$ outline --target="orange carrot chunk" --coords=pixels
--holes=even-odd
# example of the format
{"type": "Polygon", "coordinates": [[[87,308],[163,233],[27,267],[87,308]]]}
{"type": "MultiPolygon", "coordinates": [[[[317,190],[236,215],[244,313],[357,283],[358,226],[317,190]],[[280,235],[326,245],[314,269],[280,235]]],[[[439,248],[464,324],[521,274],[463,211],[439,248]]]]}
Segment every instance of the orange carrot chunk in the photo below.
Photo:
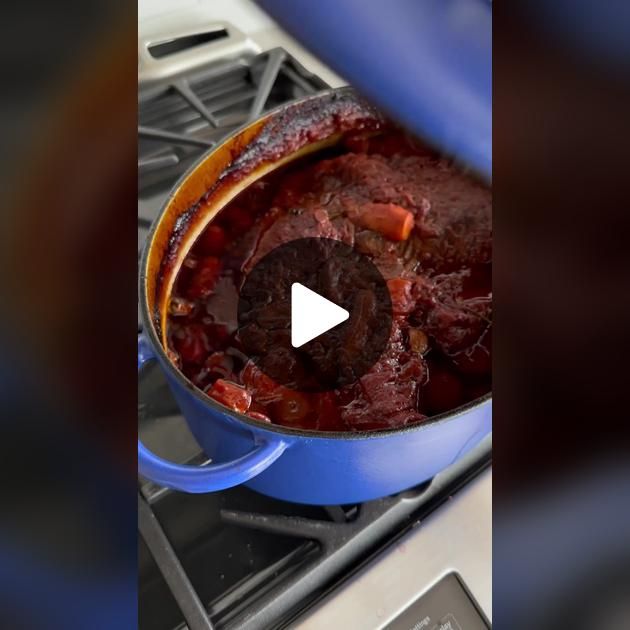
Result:
{"type": "Polygon", "coordinates": [[[237,412],[244,413],[248,411],[252,401],[251,394],[244,388],[232,382],[223,379],[219,379],[206,389],[206,393],[218,402],[237,412]]]}
{"type": "Polygon", "coordinates": [[[403,241],[408,239],[414,224],[414,219],[412,213],[405,209],[395,204],[389,203],[367,203],[361,207],[354,221],[357,224],[368,229],[378,232],[388,239],[395,241],[403,241]]]}

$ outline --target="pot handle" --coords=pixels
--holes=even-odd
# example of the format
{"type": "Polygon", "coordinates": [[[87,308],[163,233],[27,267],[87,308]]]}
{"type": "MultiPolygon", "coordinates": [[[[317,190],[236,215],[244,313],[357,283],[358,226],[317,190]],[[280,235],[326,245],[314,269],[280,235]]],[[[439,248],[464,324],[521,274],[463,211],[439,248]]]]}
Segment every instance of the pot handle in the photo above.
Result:
{"type": "MultiPolygon", "coordinates": [[[[159,485],[190,493],[202,493],[222,490],[244,483],[262,472],[276,460],[287,447],[287,443],[279,438],[273,438],[263,441],[256,435],[257,444],[254,449],[241,457],[229,462],[199,466],[195,466],[172,463],[156,455],[148,449],[138,439],[138,472],[159,485]]],[[[141,333],[138,337],[138,371],[149,361],[155,359],[155,355],[149,343],[141,333]]]]}

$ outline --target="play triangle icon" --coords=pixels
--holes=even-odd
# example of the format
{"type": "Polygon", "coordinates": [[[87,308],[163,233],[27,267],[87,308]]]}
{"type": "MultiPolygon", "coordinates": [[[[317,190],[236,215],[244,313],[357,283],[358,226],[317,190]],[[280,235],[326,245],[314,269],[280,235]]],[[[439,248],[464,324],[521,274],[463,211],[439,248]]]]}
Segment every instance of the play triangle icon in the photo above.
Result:
{"type": "Polygon", "coordinates": [[[291,287],[291,343],[294,348],[298,348],[343,322],[349,318],[349,312],[299,283],[293,283],[291,287]]]}

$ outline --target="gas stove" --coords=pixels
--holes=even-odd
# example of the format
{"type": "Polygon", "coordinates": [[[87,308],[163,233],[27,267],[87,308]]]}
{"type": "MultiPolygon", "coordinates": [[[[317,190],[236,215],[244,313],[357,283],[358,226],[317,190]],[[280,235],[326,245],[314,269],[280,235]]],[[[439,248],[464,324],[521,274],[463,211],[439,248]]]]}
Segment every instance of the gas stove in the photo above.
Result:
{"type": "MultiPolygon", "coordinates": [[[[491,444],[489,438],[462,459],[429,482],[398,495],[362,504],[324,507],[290,504],[266,497],[242,487],[205,495],[190,495],[167,490],[140,478],[138,499],[139,553],[139,628],[146,630],[230,628],[365,628],[472,630],[491,627],[491,444]]],[[[142,247],[149,229],[172,185],[202,154],[236,128],[276,105],[344,82],[247,1],[192,6],[139,21],[138,210],[138,249],[142,247]]],[[[139,381],[139,435],[159,455],[180,463],[203,463],[205,459],[184,421],[158,368],[148,367],[139,381]]]]}

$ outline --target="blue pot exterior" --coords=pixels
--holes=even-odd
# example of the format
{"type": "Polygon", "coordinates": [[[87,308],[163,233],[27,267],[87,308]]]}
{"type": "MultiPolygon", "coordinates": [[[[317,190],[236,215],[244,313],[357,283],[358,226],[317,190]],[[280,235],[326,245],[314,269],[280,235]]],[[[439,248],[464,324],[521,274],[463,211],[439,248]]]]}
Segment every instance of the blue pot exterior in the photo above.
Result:
{"type": "MultiPolygon", "coordinates": [[[[243,178],[254,178],[305,152],[333,144],[350,129],[380,130],[388,124],[381,114],[347,87],[322,92],[283,106],[244,126],[198,161],[174,188],[151,231],[142,258],[140,276],[140,306],[145,330],[138,343],[138,369],[149,360],[158,360],[192,432],[213,463],[207,466],[187,466],[165,461],[138,442],[138,466],[140,474],[164,486],[187,492],[212,492],[243,483],[257,491],[276,498],[299,503],[331,505],[361,502],[399,492],[428,480],[475,446],[491,431],[491,396],[452,412],[404,429],[369,433],[322,433],[293,430],[260,422],[228,410],[195,388],[170,362],[164,350],[165,341],[160,321],[166,318],[170,282],[176,272],[177,255],[186,250],[186,239],[192,242],[205,220],[222,206],[243,178]],[[190,212],[191,208],[201,209],[202,205],[190,206],[203,197],[205,211],[190,212]],[[169,249],[174,242],[179,249],[169,249]]],[[[470,160],[479,167],[480,161],[470,160]]]]}
{"type": "Polygon", "coordinates": [[[281,439],[287,444],[286,450],[265,470],[244,484],[265,495],[292,502],[321,505],[349,504],[378,498],[402,491],[429,479],[474,447],[492,430],[491,399],[487,399],[444,418],[394,432],[365,434],[356,437],[336,436],[330,433],[315,437],[267,429],[264,425],[245,423],[227,410],[223,411],[190,385],[170,374],[171,367],[164,366],[173,393],[194,436],[207,455],[215,462],[229,462],[250,452],[257,442],[281,439]]]}

